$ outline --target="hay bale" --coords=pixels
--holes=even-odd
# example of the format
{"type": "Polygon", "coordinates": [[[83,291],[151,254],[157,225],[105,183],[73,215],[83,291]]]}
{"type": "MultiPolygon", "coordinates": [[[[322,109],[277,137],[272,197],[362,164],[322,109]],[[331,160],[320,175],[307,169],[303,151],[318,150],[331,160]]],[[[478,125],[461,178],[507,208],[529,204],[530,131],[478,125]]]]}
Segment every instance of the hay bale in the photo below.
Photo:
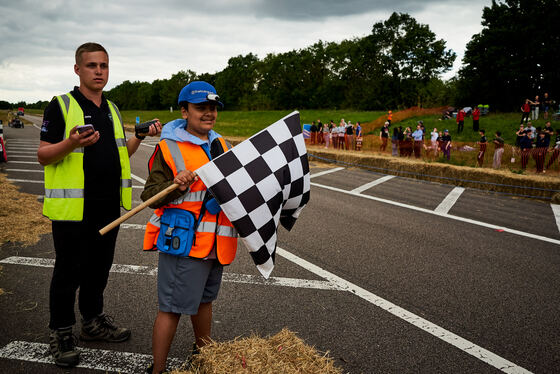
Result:
{"type": "Polygon", "coordinates": [[[223,374],[246,373],[272,373],[293,374],[297,373],[320,374],[341,374],[342,370],[334,366],[333,359],[329,357],[327,353],[322,354],[313,347],[306,345],[294,332],[284,329],[272,337],[262,338],[255,335],[245,338],[236,338],[232,341],[219,343],[214,342],[202,348],[200,354],[196,355],[193,361],[193,368],[187,371],[174,370],[172,374],[223,374]]]}
{"type": "Polygon", "coordinates": [[[38,242],[41,234],[51,233],[51,225],[49,220],[42,215],[42,204],[38,202],[36,196],[31,194],[20,192],[17,186],[8,181],[5,174],[0,173],[0,245],[10,241],[15,242],[20,242],[26,245],[32,245],[38,242]]]}

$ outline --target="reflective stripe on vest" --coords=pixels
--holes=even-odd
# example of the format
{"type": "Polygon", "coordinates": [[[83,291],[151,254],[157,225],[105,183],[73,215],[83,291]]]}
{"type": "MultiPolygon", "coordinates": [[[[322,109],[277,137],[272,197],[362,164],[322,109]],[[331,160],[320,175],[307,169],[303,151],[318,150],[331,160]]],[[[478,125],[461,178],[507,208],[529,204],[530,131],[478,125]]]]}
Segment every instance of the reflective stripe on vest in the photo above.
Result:
{"type": "MultiPolygon", "coordinates": [[[[189,256],[199,258],[207,257],[215,244],[218,259],[221,264],[230,264],[234,259],[237,247],[237,232],[231,223],[223,213],[213,215],[206,211],[197,229],[195,244],[191,249],[189,256]]],[[[207,189],[200,179],[190,186],[185,194],[163,207],[155,210],[146,226],[144,241],[144,250],[153,250],[159,234],[160,218],[165,208],[179,208],[193,212],[198,218],[207,189]]],[[[208,157],[201,146],[186,142],[178,143],[168,139],[160,141],[159,146],[166,163],[175,175],[184,170],[195,170],[208,162],[208,157]]],[[[223,138],[218,138],[224,150],[229,149],[223,138]]]]}
{"type": "MultiPolygon", "coordinates": [[[[84,148],[80,147],[75,149],[58,162],[45,166],[45,197],[43,207],[43,214],[52,220],[59,221],[79,221],[83,220],[84,200],[84,175],[83,166],[84,148]]],[[[130,166],[122,122],[117,108],[112,102],[108,101],[109,108],[114,128],[115,139],[118,149],[121,172],[121,205],[126,209],[131,209],[132,191],[132,183],[130,166]]],[[[78,103],[72,95],[68,93],[57,97],[65,123],[65,130],[63,134],[63,139],[67,139],[70,135],[70,131],[73,127],[84,124],[84,114],[78,103]]]]}

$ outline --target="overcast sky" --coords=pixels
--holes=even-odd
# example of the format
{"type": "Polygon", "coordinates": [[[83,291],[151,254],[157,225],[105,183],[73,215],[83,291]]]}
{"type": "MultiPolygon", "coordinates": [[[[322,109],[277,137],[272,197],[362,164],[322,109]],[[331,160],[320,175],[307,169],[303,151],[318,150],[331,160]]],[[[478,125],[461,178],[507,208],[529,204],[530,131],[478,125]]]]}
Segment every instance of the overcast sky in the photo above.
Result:
{"type": "Polygon", "coordinates": [[[176,72],[189,69],[199,73],[214,73],[225,68],[230,57],[252,53],[263,59],[268,53],[279,53],[306,47],[318,41],[335,42],[368,35],[374,23],[386,20],[393,11],[407,13],[421,23],[426,24],[458,55],[453,70],[442,77],[447,78],[453,76],[460,66],[466,44],[473,35],[481,31],[482,7],[491,5],[491,0],[252,0],[222,0],[204,1],[176,0],[64,1],[60,0],[26,1],[0,0],[0,99],[14,103],[21,100],[31,103],[40,100],[49,100],[55,95],[67,92],[79,83],[73,71],[75,49],[84,42],[93,41],[101,44],[109,51],[110,75],[106,91],[126,80],[151,82],[156,79],[166,79],[176,72]]]}

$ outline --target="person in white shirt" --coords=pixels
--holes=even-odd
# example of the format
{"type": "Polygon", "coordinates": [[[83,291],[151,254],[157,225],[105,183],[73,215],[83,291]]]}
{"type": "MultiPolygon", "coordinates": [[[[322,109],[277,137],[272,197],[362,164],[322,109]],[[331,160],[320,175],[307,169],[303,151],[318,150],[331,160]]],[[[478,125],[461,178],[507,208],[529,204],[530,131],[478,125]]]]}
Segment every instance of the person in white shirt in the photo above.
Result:
{"type": "Polygon", "coordinates": [[[431,148],[433,151],[436,158],[438,155],[438,151],[439,147],[438,146],[437,141],[439,134],[437,130],[437,128],[434,128],[432,132],[430,133],[431,137],[431,148]]]}

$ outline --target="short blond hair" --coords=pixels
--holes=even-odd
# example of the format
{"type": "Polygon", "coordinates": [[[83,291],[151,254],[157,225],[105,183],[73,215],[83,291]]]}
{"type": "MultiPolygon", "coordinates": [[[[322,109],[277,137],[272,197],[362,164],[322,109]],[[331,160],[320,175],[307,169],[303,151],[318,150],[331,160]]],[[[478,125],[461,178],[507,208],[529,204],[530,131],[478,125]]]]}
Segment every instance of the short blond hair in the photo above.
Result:
{"type": "Polygon", "coordinates": [[[86,52],[96,52],[101,51],[105,53],[108,57],[108,54],[105,48],[101,45],[97,43],[91,42],[87,42],[78,47],[75,53],[75,62],[79,65],[82,59],[82,54],[86,52]]]}

